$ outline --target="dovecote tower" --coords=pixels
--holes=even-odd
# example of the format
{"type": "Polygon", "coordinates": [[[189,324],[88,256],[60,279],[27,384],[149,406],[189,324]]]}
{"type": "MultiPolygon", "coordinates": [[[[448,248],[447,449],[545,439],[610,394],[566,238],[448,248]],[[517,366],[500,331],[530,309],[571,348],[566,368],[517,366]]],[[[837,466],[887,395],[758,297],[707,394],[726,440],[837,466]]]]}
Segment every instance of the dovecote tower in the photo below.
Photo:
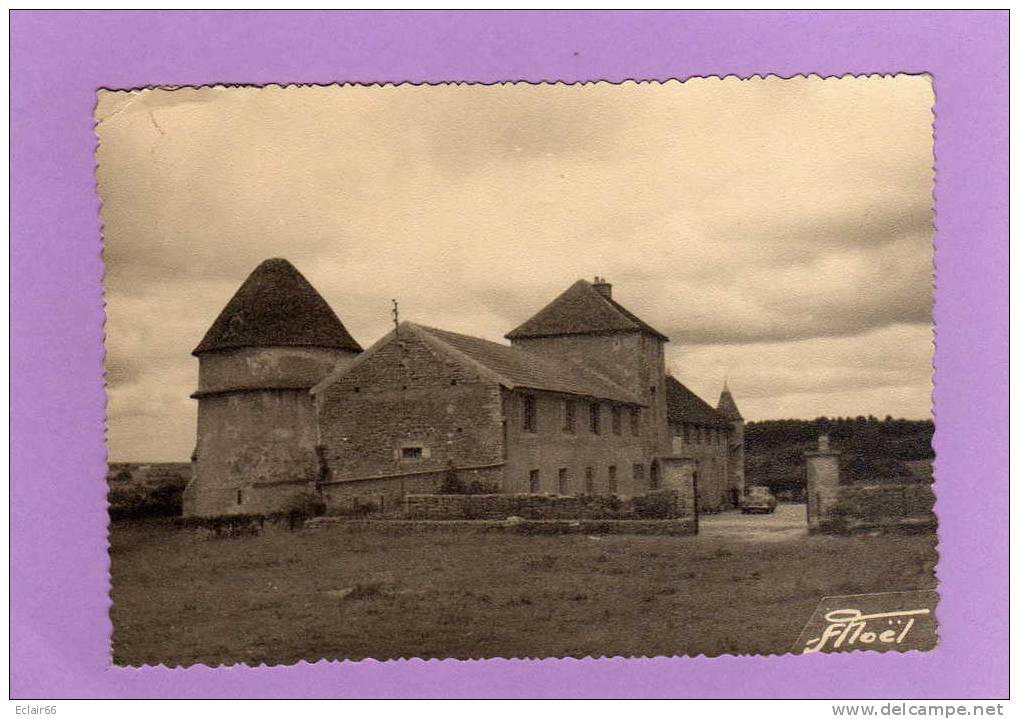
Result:
{"type": "Polygon", "coordinates": [[[193,353],[199,360],[198,390],[191,396],[198,401],[197,445],[192,460],[192,477],[184,496],[184,516],[269,513],[282,507],[291,497],[313,486],[318,472],[316,420],[309,390],[338,365],[351,362],[362,350],[327,303],[293,265],[285,259],[269,259],[255,269],[224,308],[193,353]]]}

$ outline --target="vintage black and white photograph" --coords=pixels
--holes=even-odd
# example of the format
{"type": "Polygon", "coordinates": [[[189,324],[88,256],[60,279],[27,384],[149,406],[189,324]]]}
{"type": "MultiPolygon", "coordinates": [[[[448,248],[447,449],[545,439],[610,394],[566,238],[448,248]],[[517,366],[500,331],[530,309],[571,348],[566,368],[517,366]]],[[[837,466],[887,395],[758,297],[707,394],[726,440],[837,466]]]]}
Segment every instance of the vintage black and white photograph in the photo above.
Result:
{"type": "Polygon", "coordinates": [[[928,650],[937,643],[937,546],[932,443],[934,96],[930,76],[709,77],[670,82],[186,87],[100,90],[96,110],[97,170],[103,227],[112,655],[116,665],[281,664],[322,660],[684,656],[928,650]]]}

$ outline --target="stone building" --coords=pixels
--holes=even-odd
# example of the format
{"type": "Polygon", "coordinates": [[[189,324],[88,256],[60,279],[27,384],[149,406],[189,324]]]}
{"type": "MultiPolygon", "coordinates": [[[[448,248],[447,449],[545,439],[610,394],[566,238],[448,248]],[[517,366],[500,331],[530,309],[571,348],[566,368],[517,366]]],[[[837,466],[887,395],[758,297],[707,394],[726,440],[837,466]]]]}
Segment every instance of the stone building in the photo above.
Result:
{"type": "Polygon", "coordinates": [[[186,494],[185,513],[199,515],[271,511],[299,491],[319,491],[330,504],[359,503],[387,511],[397,511],[406,495],[434,492],[450,482],[488,492],[640,495],[663,488],[697,487],[700,507],[708,511],[733,506],[743,489],[742,420],[727,387],[716,410],[665,372],[665,336],[618,304],[605,280],[578,281],[522,325],[507,334],[508,345],[403,321],[364,353],[323,300],[289,262],[272,259],[255,270],[227,306],[194,353],[199,357],[199,420],[193,479],[186,494]]]}

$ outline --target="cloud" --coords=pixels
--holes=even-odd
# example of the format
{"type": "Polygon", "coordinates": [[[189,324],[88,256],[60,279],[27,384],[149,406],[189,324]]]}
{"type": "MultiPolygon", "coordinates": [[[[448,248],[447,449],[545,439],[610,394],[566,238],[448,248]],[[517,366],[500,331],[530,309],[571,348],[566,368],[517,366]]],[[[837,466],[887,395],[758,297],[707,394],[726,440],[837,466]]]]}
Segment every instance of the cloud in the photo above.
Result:
{"type": "Polygon", "coordinates": [[[789,417],[885,415],[912,417],[930,416],[932,385],[930,369],[933,353],[933,330],[929,325],[894,325],[856,335],[740,345],[702,345],[672,347],[667,357],[669,368],[676,377],[710,401],[716,400],[723,381],[727,378],[743,415],[750,420],[789,417]]]}
{"type": "MultiPolygon", "coordinates": [[[[98,170],[105,240],[110,441],[113,452],[153,459],[157,453],[191,453],[196,361],[188,354],[249,272],[266,257],[287,256],[328,300],[360,343],[367,346],[389,329],[390,298],[398,298],[405,318],[498,340],[579,277],[608,276],[625,306],[671,337],[676,348],[715,347],[736,357],[756,347],[843,338],[852,343],[893,328],[930,326],[932,283],[932,92],[927,78],[898,76],[842,79],[694,80],[685,83],[563,86],[492,86],[292,88],[214,88],[100,94],[98,170]]],[[[776,412],[809,414],[818,403],[790,385],[787,395],[770,399],[776,412]]],[[[913,394],[913,415],[927,413],[927,405],[913,394]]],[[[918,383],[930,371],[914,366],[918,383]]]]}

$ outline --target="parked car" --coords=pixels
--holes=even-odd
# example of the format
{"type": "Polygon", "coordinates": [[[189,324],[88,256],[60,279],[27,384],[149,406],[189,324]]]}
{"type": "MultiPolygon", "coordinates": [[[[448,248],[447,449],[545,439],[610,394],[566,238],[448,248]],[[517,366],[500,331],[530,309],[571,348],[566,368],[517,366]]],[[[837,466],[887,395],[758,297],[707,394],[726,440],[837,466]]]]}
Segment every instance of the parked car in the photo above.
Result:
{"type": "Polygon", "coordinates": [[[741,508],[743,513],[774,513],[777,505],[777,500],[768,488],[763,486],[754,486],[749,488],[743,499],[741,508]]]}

